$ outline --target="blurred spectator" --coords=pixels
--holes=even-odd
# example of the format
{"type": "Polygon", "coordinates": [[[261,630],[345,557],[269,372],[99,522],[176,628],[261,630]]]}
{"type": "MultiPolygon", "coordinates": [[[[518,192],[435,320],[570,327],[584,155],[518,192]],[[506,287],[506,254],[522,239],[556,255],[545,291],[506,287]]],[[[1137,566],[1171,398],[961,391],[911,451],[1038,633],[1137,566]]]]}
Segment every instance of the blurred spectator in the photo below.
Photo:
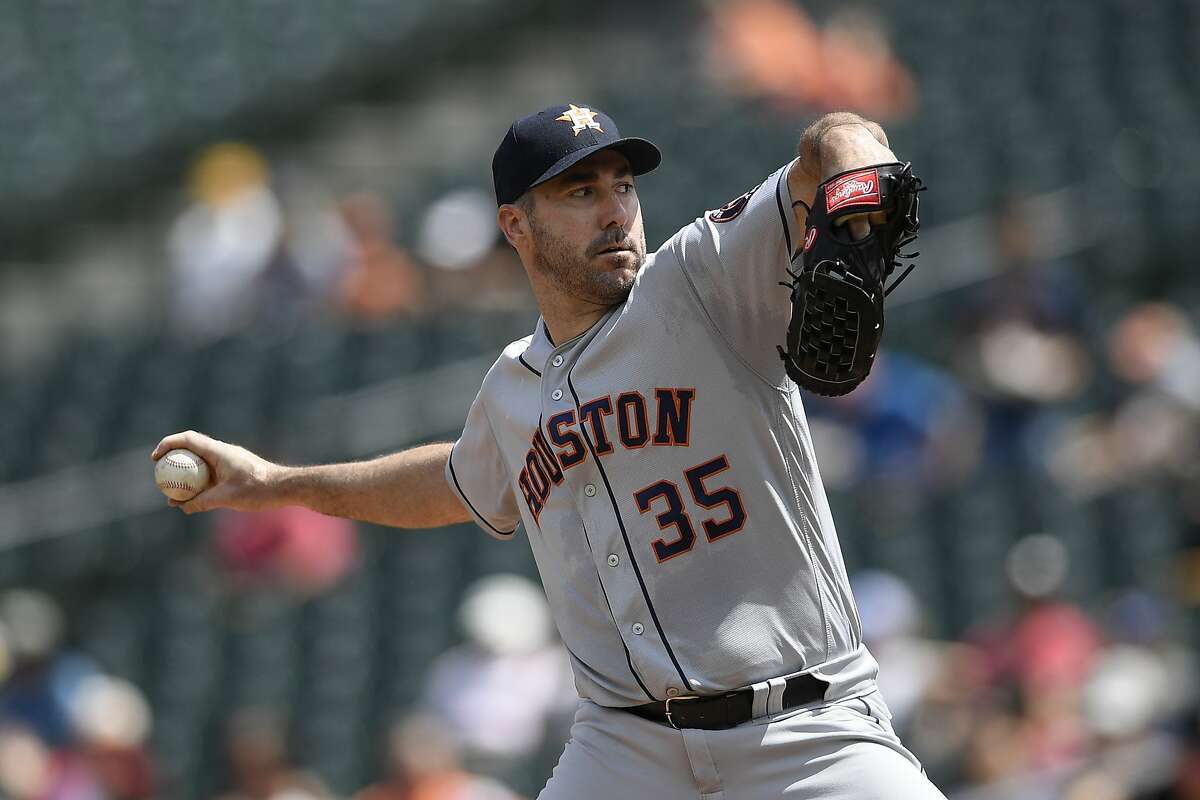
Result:
{"type": "Polygon", "coordinates": [[[369,193],[360,193],[343,198],[339,205],[339,211],[349,238],[346,262],[338,291],[341,310],[352,317],[371,322],[385,320],[396,316],[417,314],[425,310],[426,302],[422,274],[417,264],[407,253],[392,243],[393,224],[387,205],[379,196],[369,193]]]}
{"type": "Polygon", "coordinates": [[[1014,466],[1029,465],[1039,457],[1047,437],[1039,435],[1046,405],[1064,402],[1081,394],[1089,379],[1092,365],[1082,343],[1080,297],[1071,273],[1058,263],[1044,261],[1035,248],[1029,209],[1021,198],[1008,198],[995,209],[992,220],[997,266],[996,276],[968,293],[959,310],[956,367],[985,401],[987,420],[986,454],[993,463],[1014,466]]]}
{"type": "Polygon", "coordinates": [[[1071,779],[1063,789],[1060,796],[1065,800],[1133,800],[1122,780],[1102,769],[1087,770],[1071,779]]]}
{"type": "Polygon", "coordinates": [[[1080,686],[1091,668],[1101,642],[1099,629],[1078,606],[1055,598],[1066,579],[1070,567],[1067,552],[1060,539],[1039,533],[1020,539],[1011,549],[1006,563],[1009,582],[1023,603],[1014,621],[1000,628],[1002,647],[993,651],[993,681],[1013,680],[1021,690],[1033,692],[1080,686]]]}
{"type": "Polygon", "coordinates": [[[1178,308],[1168,303],[1144,303],[1134,307],[1119,321],[1108,342],[1110,358],[1115,373],[1131,385],[1152,387],[1194,411],[1200,411],[1200,343],[1194,326],[1178,308]]]}
{"type": "Polygon", "coordinates": [[[288,262],[295,270],[290,279],[298,290],[297,307],[283,311],[320,319],[329,316],[337,309],[340,287],[354,242],[343,215],[340,200],[329,190],[326,176],[311,174],[304,164],[293,161],[283,161],[272,171],[284,218],[283,245],[289,257],[288,262]]]}
{"type": "Polygon", "coordinates": [[[1128,645],[1115,645],[1104,649],[1099,655],[1084,687],[1082,700],[1089,727],[1095,734],[1112,739],[1126,739],[1140,734],[1149,728],[1154,721],[1163,717],[1171,700],[1170,676],[1164,664],[1151,653],[1140,648],[1128,645]]]}
{"type": "Polygon", "coordinates": [[[325,516],[297,505],[258,513],[226,513],[219,516],[214,540],[220,562],[238,583],[281,585],[298,595],[310,595],[329,589],[341,580],[353,567],[357,558],[357,535],[353,523],[346,519],[325,516]]]}
{"type": "Polygon", "coordinates": [[[295,170],[290,184],[291,192],[281,200],[264,156],[249,145],[230,142],[213,145],[200,155],[189,174],[188,189],[192,202],[173,224],[167,243],[171,264],[171,326],[177,335],[200,341],[218,338],[258,321],[287,326],[296,320],[326,311],[332,304],[345,252],[352,247],[351,238],[339,215],[326,205],[324,194],[299,178],[295,170]]]}
{"type": "Polygon", "coordinates": [[[1030,758],[1020,719],[1014,714],[1001,707],[991,706],[984,710],[972,729],[964,752],[960,754],[962,774],[968,784],[989,785],[1013,776],[1025,774],[1030,770],[1030,758]]]}
{"type": "Polygon", "coordinates": [[[171,322],[176,334],[204,339],[216,338],[250,321],[256,306],[255,287],[274,260],[280,257],[284,223],[280,205],[269,185],[269,175],[265,159],[254,149],[241,143],[223,143],[210,147],[195,161],[187,181],[192,203],[173,224],[168,240],[172,269],[171,322]]]}
{"type": "Polygon", "coordinates": [[[458,746],[445,724],[433,717],[424,715],[411,715],[400,720],[393,728],[389,736],[388,776],[382,781],[367,788],[355,795],[355,800],[516,800],[516,795],[497,782],[465,772],[459,763],[458,746]]]}
{"type": "Polygon", "coordinates": [[[1182,751],[1168,785],[1158,791],[1139,796],[1138,800],[1200,800],[1200,707],[1193,708],[1184,734],[1182,751]]]}
{"type": "Polygon", "coordinates": [[[1193,325],[1179,308],[1166,303],[1148,303],[1133,307],[1117,324],[1109,340],[1109,358],[1115,373],[1126,382],[1131,391],[1112,416],[1113,447],[1120,458],[1122,471],[1136,476],[1161,475],[1174,479],[1194,479],[1196,463],[1200,463],[1200,340],[1193,325]]]}
{"type": "MultiPolygon", "coordinates": [[[[963,750],[977,722],[977,702],[985,696],[979,654],[964,644],[934,641],[921,636],[923,617],[912,589],[899,577],[881,570],[868,569],[857,573],[850,579],[862,625],[863,639],[880,665],[878,685],[893,715],[893,725],[911,750],[917,754],[928,774],[940,785],[951,785],[961,778],[960,763],[963,750]]],[[[993,755],[1006,760],[1006,753],[996,750],[993,755]]]]}
{"type": "Polygon", "coordinates": [[[1142,657],[1155,673],[1133,693],[1150,689],[1153,719],[1180,720],[1193,708],[1200,694],[1195,654],[1173,637],[1171,605],[1157,593],[1143,589],[1130,589],[1118,594],[1109,607],[1106,622],[1110,645],[1107,652],[1123,652],[1142,657]]]}
{"type": "Polygon", "coordinates": [[[522,265],[514,250],[506,243],[493,245],[480,259],[461,269],[435,269],[430,273],[433,301],[442,310],[531,310],[535,308],[534,299],[522,265]]]}
{"type": "Polygon", "coordinates": [[[907,729],[912,716],[934,683],[941,679],[947,660],[946,646],[920,636],[921,617],[916,598],[909,586],[897,576],[880,570],[865,570],[852,576],[851,585],[860,615],[863,639],[880,665],[879,687],[893,715],[893,725],[899,732],[907,729]]]}
{"type": "Polygon", "coordinates": [[[138,689],[127,682],[101,674],[89,660],[62,648],[63,615],[53,598],[32,590],[11,590],[0,597],[0,618],[7,650],[12,656],[12,669],[0,693],[0,787],[7,797],[35,800],[147,800],[155,795],[154,770],[144,744],[150,727],[150,708],[138,689]]]}
{"type": "Polygon", "coordinates": [[[438,268],[450,270],[464,269],[479,261],[497,241],[496,207],[491,195],[479,189],[466,188],[452,191],[433,202],[424,215],[419,235],[419,249],[424,260],[438,268]]]}
{"type": "Polygon", "coordinates": [[[0,787],[6,799],[17,800],[106,800],[99,783],[88,771],[79,757],[69,750],[52,751],[32,730],[18,725],[0,726],[0,787]]]}
{"type": "Polygon", "coordinates": [[[81,685],[98,671],[88,658],[60,648],[64,622],[61,610],[52,598],[41,592],[19,589],[0,595],[0,619],[12,658],[12,670],[0,691],[0,718],[22,724],[51,748],[65,747],[71,740],[71,705],[81,685]]]}
{"type": "Polygon", "coordinates": [[[852,393],[834,399],[814,398],[806,400],[813,418],[813,435],[821,461],[823,478],[833,487],[852,485],[866,478],[886,477],[903,483],[934,487],[956,482],[970,475],[978,455],[980,432],[976,411],[951,377],[919,359],[901,352],[889,351],[881,353],[867,380],[852,393]]]}
{"type": "Polygon", "coordinates": [[[139,690],[126,681],[102,675],[94,675],[81,682],[72,710],[72,721],[81,754],[89,770],[101,786],[105,800],[144,800],[154,796],[155,784],[151,759],[145,747],[151,721],[149,706],[139,690]]]}
{"type": "Polygon", "coordinates": [[[500,237],[496,222],[496,205],[490,194],[477,189],[455,189],[430,204],[420,223],[418,250],[423,260],[433,268],[430,272],[432,303],[441,309],[533,309],[534,303],[524,269],[512,248],[500,237]]]}
{"type": "Polygon", "coordinates": [[[538,750],[554,717],[570,717],[578,700],[565,650],[552,638],[550,613],[540,588],[524,577],[513,575],[494,575],[481,579],[468,591],[460,610],[460,620],[468,641],[446,652],[432,665],[426,696],[428,707],[446,721],[452,734],[462,745],[467,764],[487,774],[503,777],[538,750]]]}
{"type": "Polygon", "coordinates": [[[1101,643],[1100,631],[1079,607],[1055,598],[1065,581],[1069,567],[1066,549],[1057,538],[1039,534],[1020,539],[1011,549],[1006,564],[1009,581],[1022,603],[1014,620],[993,622],[976,630],[973,637],[986,655],[989,681],[996,690],[1011,692],[1016,701],[1016,716],[998,711],[973,741],[973,765],[977,779],[989,780],[996,762],[991,750],[1008,752],[1013,761],[1006,769],[1038,770],[1067,764],[1087,751],[1088,733],[1082,711],[1082,688],[1097,659],[1101,643]]]}
{"type": "Polygon", "coordinates": [[[276,714],[265,709],[250,708],[237,712],[230,719],[227,726],[227,753],[232,775],[232,788],[222,796],[222,800],[317,800],[332,796],[318,777],[292,764],[287,758],[283,722],[276,714]]]}
{"type": "Polygon", "coordinates": [[[1182,487],[1182,508],[1200,519],[1200,504],[1195,503],[1193,488],[1199,483],[1194,465],[1200,462],[1200,340],[1193,325],[1179,308],[1166,303],[1147,303],[1132,307],[1115,325],[1108,341],[1109,363],[1115,375],[1123,381],[1120,400],[1114,408],[1084,417],[1065,427],[1054,440],[1049,459],[1050,470],[1063,485],[1080,495],[1103,493],[1126,485],[1132,480],[1162,478],[1182,487]]]}
{"type": "Polygon", "coordinates": [[[713,5],[709,75],[732,90],[766,96],[782,110],[792,112],[813,109],[850,109],[883,121],[904,115],[913,105],[914,85],[909,73],[893,56],[883,23],[876,13],[865,8],[839,8],[823,29],[815,25],[800,6],[782,0],[737,0],[713,5]]]}
{"type": "MultiPolygon", "coordinates": [[[[943,652],[939,671],[929,679],[920,703],[910,710],[903,735],[907,746],[915,753],[936,785],[950,787],[962,784],[971,767],[967,760],[967,749],[974,736],[985,726],[993,723],[1001,709],[997,695],[987,687],[983,656],[972,646],[958,641],[947,647],[943,652]]],[[[990,753],[1003,763],[1016,763],[1012,747],[1002,747],[990,753]]],[[[884,679],[884,668],[881,664],[880,679],[884,679]]]]}

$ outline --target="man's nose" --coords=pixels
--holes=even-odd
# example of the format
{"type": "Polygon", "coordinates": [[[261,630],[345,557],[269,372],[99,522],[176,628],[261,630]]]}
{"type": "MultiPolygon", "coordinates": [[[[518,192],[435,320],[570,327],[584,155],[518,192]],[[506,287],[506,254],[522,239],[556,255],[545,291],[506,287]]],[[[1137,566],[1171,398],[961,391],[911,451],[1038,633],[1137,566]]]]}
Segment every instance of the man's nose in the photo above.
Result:
{"type": "Polygon", "coordinates": [[[621,195],[616,192],[607,192],[601,206],[602,217],[600,221],[602,229],[606,229],[614,225],[627,229],[630,221],[630,213],[621,195]]]}

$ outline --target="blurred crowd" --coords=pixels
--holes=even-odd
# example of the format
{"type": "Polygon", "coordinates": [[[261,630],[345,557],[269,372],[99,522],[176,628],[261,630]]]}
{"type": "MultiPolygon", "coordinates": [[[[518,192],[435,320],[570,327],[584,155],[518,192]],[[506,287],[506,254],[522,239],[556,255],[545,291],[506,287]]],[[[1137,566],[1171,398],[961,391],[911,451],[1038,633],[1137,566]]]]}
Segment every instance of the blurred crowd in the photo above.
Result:
{"type": "MultiPolygon", "coordinates": [[[[977,800],[1200,800],[1200,711],[1195,654],[1176,638],[1178,620],[1163,597],[1143,587],[1114,591],[1096,611],[1066,600],[1062,592],[1071,564],[1060,539],[1039,533],[1017,541],[1005,561],[1013,609],[979,621],[953,642],[930,637],[925,613],[912,587],[893,573],[870,568],[851,575],[866,641],[881,664],[880,683],[898,733],[949,797],[977,800]]],[[[468,588],[459,611],[462,640],[431,662],[418,703],[401,712],[379,743],[378,781],[341,795],[291,749],[286,709],[249,705],[214,721],[223,732],[221,800],[514,800],[537,793],[568,734],[576,700],[566,652],[557,642],[543,594],[532,580],[512,574],[493,574],[468,588]]],[[[151,707],[136,685],[110,674],[73,647],[63,613],[50,595],[19,588],[0,595],[0,796],[8,800],[148,800],[195,794],[194,787],[173,786],[154,754],[151,707]]],[[[263,578],[269,591],[282,588],[275,578],[263,578]]]]}
{"type": "MultiPolygon", "coordinates": [[[[353,793],[354,800],[516,800],[520,796],[506,784],[530,785],[530,763],[540,770],[556,756],[573,716],[575,696],[566,652],[554,640],[549,613],[539,586],[517,575],[496,575],[483,579],[468,592],[460,612],[463,642],[445,652],[431,667],[420,704],[399,716],[381,744],[380,780],[353,793]]],[[[0,595],[0,798],[7,800],[144,800],[195,795],[195,787],[173,785],[166,770],[153,757],[152,710],[138,686],[107,673],[71,645],[65,614],[54,598],[37,590],[15,589],[0,595]]],[[[337,796],[321,776],[292,757],[286,709],[248,705],[217,721],[225,735],[222,758],[226,787],[213,797],[223,800],[321,800],[337,796]]],[[[295,583],[290,574],[262,572],[252,580],[217,556],[231,591],[312,591],[312,582],[295,583]]]]}
{"type": "Polygon", "coordinates": [[[1125,800],[1200,798],[1200,728],[1195,655],[1176,638],[1179,622],[1163,596],[1136,587],[1112,593],[1102,608],[1092,613],[1061,595],[1070,565],[1065,546],[1054,535],[1036,534],[1017,541],[1006,558],[1006,571],[1015,603],[1012,611],[977,621],[958,641],[934,641],[925,631],[924,616],[912,588],[894,574],[869,569],[852,576],[866,641],[881,665],[880,683],[898,733],[923,764],[930,777],[952,797],[1005,799],[1125,800]]]}
{"type": "Polygon", "coordinates": [[[64,614],[53,598],[36,591],[15,588],[0,595],[0,796],[10,800],[133,800],[160,796],[153,760],[147,748],[152,712],[142,692],[128,681],[105,673],[92,659],[68,646],[64,614]]]}
{"type": "Polygon", "coordinates": [[[203,150],[190,168],[186,186],[186,203],[169,230],[166,246],[170,268],[168,297],[172,332],[192,343],[205,343],[263,321],[289,330],[293,324],[314,319],[332,319],[368,326],[433,314],[456,308],[520,308],[532,304],[521,265],[509,248],[500,246],[494,220],[494,202],[481,190],[454,190],[430,205],[415,224],[415,249],[404,248],[396,242],[398,224],[386,199],[368,190],[333,195],[293,165],[273,170],[263,154],[245,143],[223,142],[203,150]]]}
{"type": "Polygon", "coordinates": [[[803,112],[813,108],[850,109],[882,122],[910,113],[914,104],[915,82],[907,69],[893,54],[886,25],[879,15],[867,7],[847,4],[838,6],[822,23],[815,22],[801,5],[780,0],[735,0],[713,6],[708,60],[709,78],[726,91],[765,98],[782,113],[803,112]]]}

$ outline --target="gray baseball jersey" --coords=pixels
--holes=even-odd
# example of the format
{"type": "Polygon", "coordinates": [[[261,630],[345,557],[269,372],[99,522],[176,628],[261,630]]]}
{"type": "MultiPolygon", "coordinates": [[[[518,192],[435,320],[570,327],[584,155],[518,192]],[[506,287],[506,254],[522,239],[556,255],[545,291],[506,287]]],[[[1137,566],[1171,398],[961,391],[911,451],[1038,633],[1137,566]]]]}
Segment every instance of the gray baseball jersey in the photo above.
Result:
{"type": "Polygon", "coordinates": [[[791,314],[788,292],[778,284],[802,243],[786,179],[789,164],[733,202],[682,229],[644,262],[626,301],[571,341],[553,342],[541,321],[531,336],[508,345],[486,376],[446,467],[447,480],[482,527],[498,538],[509,538],[523,522],[563,642],[571,654],[579,695],[602,706],[629,706],[683,694],[705,694],[755,685],[759,712],[778,712],[783,678],[807,670],[830,682],[827,701],[866,695],[874,690],[877,665],[865,648],[798,391],[775,352],[791,314]]]}

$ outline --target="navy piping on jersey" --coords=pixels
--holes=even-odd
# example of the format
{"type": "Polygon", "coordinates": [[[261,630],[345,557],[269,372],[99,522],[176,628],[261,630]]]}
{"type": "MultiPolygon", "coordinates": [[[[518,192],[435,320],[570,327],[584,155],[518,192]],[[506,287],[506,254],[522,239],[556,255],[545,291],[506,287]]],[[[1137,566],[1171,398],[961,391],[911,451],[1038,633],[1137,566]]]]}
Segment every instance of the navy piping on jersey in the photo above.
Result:
{"type": "MultiPolygon", "coordinates": [[[[579,429],[600,473],[614,511],[630,563],[633,569],[653,622],[666,651],[686,688],[691,686],[668,641],[645,585],[637,560],[634,555],[623,519],[609,480],[585,426],[581,424],[579,429]]],[[[567,382],[576,405],[577,413],[581,413],[579,396],[573,384],[572,377],[573,365],[567,376],[567,382]]]]}
{"type": "MultiPolygon", "coordinates": [[[[608,616],[612,616],[612,625],[618,629],[617,637],[620,641],[620,646],[625,652],[625,662],[629,664],[629,672],[634,674],[634,679],[649,699],[656,699],[650,692],[642,680],[642,676],[634,668],[634,658],[629,653],[629,648],[625,644],[625,639],[619,633],[620,627],[617,623],[617,615],[612,613],[612,603],[608,598],[608,590],[604,588],[604,578],[600,578],[600,567],[596,566],[593,558],[592,564],[596,572],[596,583],[600,583],[600,594],[604,596],[604,603],[608,610],[608,616]]],[[[588,553],[596,553],[592,547],[592,537],[588,536],[588,527],[582,523],[584,518],[580,517],[580,528],[583,532],[583,541],[588,542],[588,553]]],[[[580,663],[587,664],[582,658],[575,656],[575,652],[569,648],[565,649],[573,656],[580,659],[580,663]]],[[[538,428],[541,432],[542,422],[542,417],[538,415],[538,428]]]]}
{"type": "Polygon", "coordinates": [[[516,528],[510,531],[506,532],[500,530],[494,526],[485,518],[481,515],[471,502],[469,498],[463,490],[455,472],[452,461],[454,449],[453,446],[448,458],[448,465],[456,488],[459,494],[468,505],[472,513],[492,531],[500,536],[510,536],[515,532],[516,528]]]}
{"type": "MultiPolygon", "coordinates": [[[[573,650],[560,640],[560,642],[569,655],[589,670],[600,675],[599,671],[594,668],[576,654],[573,650]]],[[[647,695],[652,700],[654,699],[647,691],[647,695]]],[[[641,685],[640,679],[638,679],[639,685],[641,685]]],[[[628,651],[626,648],[626,653],[628,657],[628,651]]],[[[644,692],[646,687],[642,686],[644,692]]]]}
{"type": "MultiPolygon", "coordinates": [[[[595,564],[593,558],[593,565],[596,570],[597,581],[600,587],[607,607],[615,625],[618,629],[618,637],[621,642],[631,673],[637,683],[650,701],[657,700],[647,687],[634,667],[629,650],[619,632],[619,626],[616,621],[599,568],[595,564]]],[[[582,518],[579,526],[583,532],[589,552],[594,553],[586,526],[582,524],[582,518]]],[[[538,422],[539,432],[543,426],[543,419],[540,414],[538,422]]],[[[573,656],[578,657],[568,648],[573,656]]],[[[582,663],[587,664],[579,659],[582,663]]]]}
{"type": "Polygon", "coordinates": [[[793,254],[789,222],[786,215],[785,207],[782,196],[782,187],[787,175],[786,169],[777,183],[776,192],[776,198],[784,233],[786,246],[790,261],[794,261],[800,255],[799,253],[793,254]]]}
{"type": "Polygon", "coordinates": [[[522,365],[524,365],[527,369],[540,378],[543,374],[537,370],[530,365],[524,358],[522,354],[518,355],[518,359],[522,365]]]}
{"type": "Polygon", "coordinates": [[[865,710],[864,713],[878,725],[878,726],[883,727],[880,720],[873,712],[869,704],[862,698],[858,698],[858,702],[862,704],[865,710]]]}
{"type": "Polygon", "coordinates": [[[656,699],[643,682],[633,664],[631,656],[628,647],[624,645],[624,641],[622,637],[622,644],[626,657],[628,666],[639,686],[649,699],[653,701],[656,699]]]}
{"type": "MultiPolygon", "coordinates": [[[[636,682],[648,699],[652,701],[656,699],[645,684],[633,664],[629,650],[619,632],[618,637],[622,645],[630,671],[636,682]]],[[[616,620],[611,608],[611,604],[597,568],[597,577],[607,606],[616,627],[616,620]]],[[[571,649],[567,648],[569,653],[594,672],[598,672],[575,654],[571,649]]],[[[590,540],[585,527],[581,525],[590,551],[592,551],[590,540]]]]}
{"type": "MultiPolygon", "coordinates": [[[[619,632],[619,626],[616,621],[615,615],[612,611],[611,603],[598,568],[597,569],[597,579],[604,597],[606,605],[614,622],[614,627],[618,627],[618,636],[622,644],[630,670],[638,685],[650,700],[656,700],[643,681],[635,668],[628,648],[619,632]]],[[[586,527],[580,523],[590,552],[594,553],[586,527]]]]}

